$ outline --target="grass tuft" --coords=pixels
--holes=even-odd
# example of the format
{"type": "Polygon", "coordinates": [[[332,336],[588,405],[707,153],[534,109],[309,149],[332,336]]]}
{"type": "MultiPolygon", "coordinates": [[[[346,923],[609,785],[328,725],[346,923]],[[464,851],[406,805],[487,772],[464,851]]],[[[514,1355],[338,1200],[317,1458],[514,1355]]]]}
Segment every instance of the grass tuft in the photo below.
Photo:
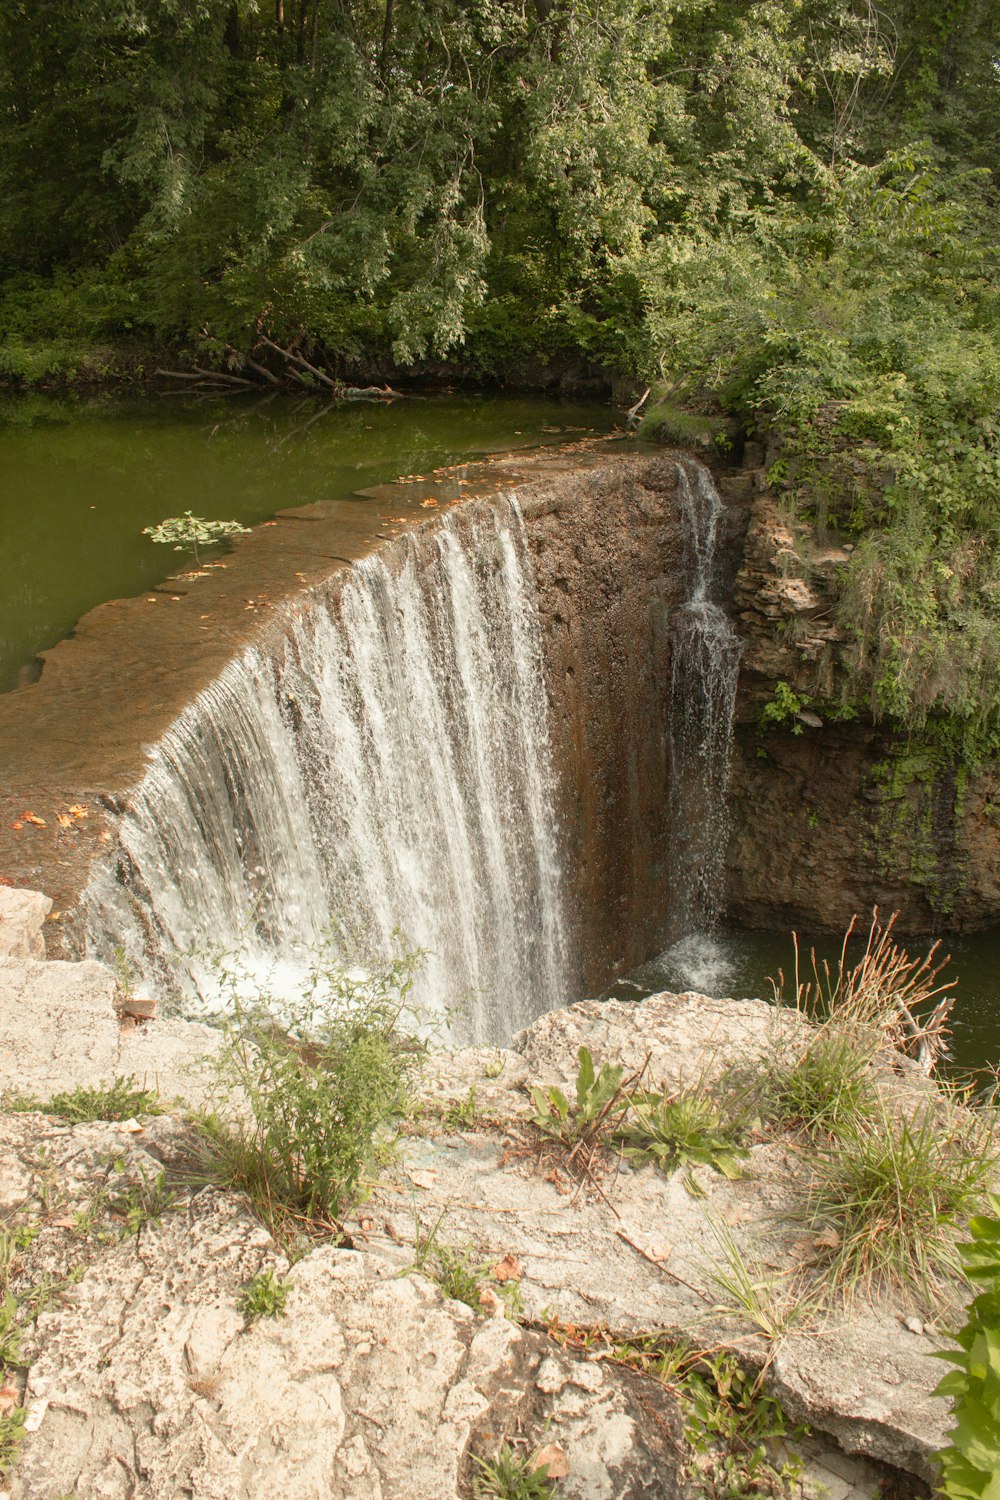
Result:
{"type": "Polygon", "coordinates": [[[956,1280],[964,1277],[956,1239],[981,1203],[996,1164],[992,1136],[983,1123],[960,1109],[945,1112],[930,1105],[911,1118],[896,1118],[881,1104],[871,1120],[852,1116],[844,1120],[835,1139],[809,1153],[810,1180],[801,1206],[789,1215],[815,1235],[814,1242],[831,1291],[850,1299],[859,1291],[872,1298],[891,1291],[911,1295],[917,1286],[931,1308],[953,1299],[956,1280]]]}

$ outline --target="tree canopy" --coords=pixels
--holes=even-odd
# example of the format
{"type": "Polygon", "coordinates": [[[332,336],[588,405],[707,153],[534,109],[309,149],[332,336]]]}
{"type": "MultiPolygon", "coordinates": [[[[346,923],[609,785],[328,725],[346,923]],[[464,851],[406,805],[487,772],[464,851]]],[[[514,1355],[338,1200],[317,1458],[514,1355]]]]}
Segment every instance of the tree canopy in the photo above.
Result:
{"type": "Polygon", "coordinates": [[[295,350],[299,374],[439,370],[526,383],[562,363],[661,384],[674,406],[778,435],[784,457],[774,481],[823,525],[859,534],[848,592],[856,646],[852,691],[867,694],[872,710],[916,724],[939,712],[992,737],[1000,730],[1000,339],[996,231],[1000,185],[1000,10],[990,0],[387,0],[7,0],[0,10],[0,377],[22,384],[65,376],[129,346],[269,381],[279,351],[295,350]]]}

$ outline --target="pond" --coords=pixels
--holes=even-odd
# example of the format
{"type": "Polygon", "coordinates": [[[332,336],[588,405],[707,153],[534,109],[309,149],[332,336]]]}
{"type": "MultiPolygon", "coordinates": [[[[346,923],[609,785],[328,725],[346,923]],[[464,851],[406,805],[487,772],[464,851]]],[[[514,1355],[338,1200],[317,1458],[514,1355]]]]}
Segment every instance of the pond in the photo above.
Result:
{"type": "Polygon", "coordinates": [[[0,692],[15,686],[30,672],[34,657],[68,634],[82,614],[103,601],[144,592],[177,569],[183,557],[142,535],[143,528],[191,509],[196,515],[254,524],[287,507],[346,496],[357,489],[491,453],[611,431],[615,415],[607,405],[566,403],[546,399],[469,396],[339,404],[286,397],[196,399],[165,396],[83,402],[30,398],[0,404],[0,656],[0,692]]]}

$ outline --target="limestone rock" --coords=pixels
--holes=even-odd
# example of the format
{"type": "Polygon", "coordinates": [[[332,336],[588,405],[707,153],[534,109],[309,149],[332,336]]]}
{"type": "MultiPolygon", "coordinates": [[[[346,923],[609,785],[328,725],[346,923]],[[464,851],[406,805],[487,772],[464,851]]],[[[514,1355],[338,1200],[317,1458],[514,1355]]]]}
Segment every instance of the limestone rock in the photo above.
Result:
{"type": "MultiPolygon", "coordinates": [[[[265,1231],[235,1199],[209,1189],[99,1256],[56,1309],[42,1313],[33,1335],[27,1400],[48,1402],[39,1431],[28,1440],[12,1486],[15,1500],[71,1493],[83,1500],[165,1499],[183,1493],[201,1500],[255,1500],[282,1494],[293,1500],[455,1500],[466,1493],[475,1454],[490,1458],[505,1437],[526,1454],[545,1443],[557,1443],[569,1465],[559,1493],[573,1500],[681,1495],[678,1414],[672,1395],[614,1367],[595,1364],[503,1319],[481,1319],[419,1275],[404,1276],[410,1252],[395,1247],[317,1248],[292,1268],[286,1313],[246,1326],[237,1305],[242,1287],[262,1268],[289,1269],[265,1231]]],[[[81,1157],[98,1166],[105,1127],[76,1127],[59,1146],[49,1127],[50,1176],[75,1163],[78,1190],[81,1157]]]]}
{"type": "Polygon", "coordinates": [[[26,958],[41,959],[45,957],[45,945],[41,927],[53,904],[50,898],[37,891],[0,886],[0,959],[7,958],[22,959],[26,958]]]}
{"type": "Polygon", "coordinates": [[[114,1009],[115,981],[110,971],[99,963],[0,958],[0,1096],[10,1091],[45,1099],[55,1092],[81,1085],[95,1086],[132,1073],[144,1087],[156,1087],[167,1100],[179,1096],[193,1105],[205,1101],[211,1082],[201,1065],[218,1054],[221,1033],[207,1026],[174,1019],[161,1019],[123,1027],[114,1009]]]}

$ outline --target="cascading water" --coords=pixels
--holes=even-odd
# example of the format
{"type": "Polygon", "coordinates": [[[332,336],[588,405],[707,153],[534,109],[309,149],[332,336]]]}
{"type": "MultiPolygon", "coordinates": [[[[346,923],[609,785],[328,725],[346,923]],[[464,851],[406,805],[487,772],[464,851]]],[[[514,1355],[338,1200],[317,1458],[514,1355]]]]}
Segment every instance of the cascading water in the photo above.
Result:
{"type": "Polygon", "coordinates": [[[711,937],[722,911],[724,863],[729,825],[726,794],[730,765],[735,697],[742,646],[722,608],[711,598],[715,587],[717,530],[723,505],[709,472],[696,460],[684,459],[677,464],[678,494],[683,531],[684,563],[690,585],[688,596],[676,618],[672,636],[671,709],[670,715],[672,864],[675,876],[674,901],[681,938],[670,954],[690,972],[689,981],[705,989],[705,971],[719,960],[711,937]]]}
{"type": "Polygon", "coordinates": [[[568,968],[538,618],[521,517],[515,504],[496,501],[455,510],[440,523],[356,564],[342,585],[291,615],[278,654],[248,649],[184,712],[157,748],[149,771],[121,819],[119,865],[96,876],[87,894],[91,948],[103,957],[122,944],[147,975],[212,1005],[209,953],[236,952],[273,992],[292,995],[314,952],[326,946],[347,965],[424,949],[414,998],[440,1020],[451,1007],[453,1036],[496,1042],[568,997],[568,968]]]}

